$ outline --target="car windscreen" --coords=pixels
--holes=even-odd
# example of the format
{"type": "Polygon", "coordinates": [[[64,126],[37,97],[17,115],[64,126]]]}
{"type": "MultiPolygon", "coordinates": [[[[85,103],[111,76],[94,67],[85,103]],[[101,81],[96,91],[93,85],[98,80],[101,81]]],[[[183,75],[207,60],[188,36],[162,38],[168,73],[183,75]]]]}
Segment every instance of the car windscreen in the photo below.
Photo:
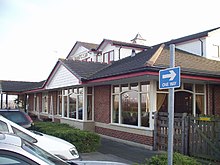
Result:
{"type": "Polygon", "coordinates": [[[29,124],[29,122],[25,115],[26,114],[21,113],[23,112],[17,111],[0,111],[0,114],[6,118],[20,125],[29,124]]]}

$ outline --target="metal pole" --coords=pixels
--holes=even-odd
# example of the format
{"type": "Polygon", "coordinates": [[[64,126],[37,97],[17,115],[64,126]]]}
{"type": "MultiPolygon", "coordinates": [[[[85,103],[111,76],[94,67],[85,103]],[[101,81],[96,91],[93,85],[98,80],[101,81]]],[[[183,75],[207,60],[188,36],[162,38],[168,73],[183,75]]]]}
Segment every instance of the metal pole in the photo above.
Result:
{"type": "MultiPolygon", "coordinates": [[[[170,88],[169,91],[169,100],[168,98],[169,104],[167,105],[169,105],[168,109],[169,115],[168,132],[168,165],[172,165],[173,163],[173,136],[174,120],[174,88],[170,88]]],[[[175,66],[175,46],[176,45],[172,44],[170,46],[170,68],[176,67],[175,66]]]]}

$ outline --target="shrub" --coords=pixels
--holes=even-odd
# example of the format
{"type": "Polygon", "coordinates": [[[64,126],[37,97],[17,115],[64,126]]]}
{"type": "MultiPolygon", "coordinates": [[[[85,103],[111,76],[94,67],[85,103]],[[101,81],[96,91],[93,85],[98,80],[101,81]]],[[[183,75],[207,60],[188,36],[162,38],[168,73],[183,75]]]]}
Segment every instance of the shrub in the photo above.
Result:
{"type": "Polygon", "coordinates": [[[78,152],[82,153],[89,152],[93,152],[97,150],[97,149],[100,145],[100,136],[97,134],[87,131],[83,131],[70,126],[67,124],[58,123],[48,122],[36,122],[34,128],[34,130],[47,134],[58,137],[67,141],[73,144],[77,148],[78,152]]]}
{"type": "MultiPolygon", "coordinates": [[[[173,165],[201,165],[201,163],[200,163],[193,158],[188,156],[186,156],[182,154],[175,152],[173,155],[173,165]]],[[[144,164],[145,165],[167,165],[168,159],[168,155],[167,153],[163,153],[152,157],[149,159],[148,158],[144,164]]]]}

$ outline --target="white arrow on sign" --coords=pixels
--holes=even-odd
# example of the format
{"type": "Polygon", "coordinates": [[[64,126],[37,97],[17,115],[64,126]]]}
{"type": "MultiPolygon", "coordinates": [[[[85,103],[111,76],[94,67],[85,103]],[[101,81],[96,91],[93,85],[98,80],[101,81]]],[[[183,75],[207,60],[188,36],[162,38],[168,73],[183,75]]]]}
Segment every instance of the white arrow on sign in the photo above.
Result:
{"type": "Polygon", "coordinates": [[[169,81],[171,81],[175,78],[176,74],[173,70],[168,71],[171,73],[169,74],[162,75],[162,77],[163,79],[168,78],[169,78],[169,81]]]}

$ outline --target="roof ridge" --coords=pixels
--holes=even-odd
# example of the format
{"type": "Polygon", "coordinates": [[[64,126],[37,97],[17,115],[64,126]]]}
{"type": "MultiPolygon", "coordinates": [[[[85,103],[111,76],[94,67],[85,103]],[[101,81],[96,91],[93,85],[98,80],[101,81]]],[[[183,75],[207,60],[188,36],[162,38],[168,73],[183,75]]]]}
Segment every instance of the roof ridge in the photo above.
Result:
{"type": "Polygon", "coordinates": [[[165,46],[165,44],[161,44],[160,46],[156,51],[151,57],[147,62],[146,60],[145,66],[153,66],[157,59],[161,53],[165,46]]]}

